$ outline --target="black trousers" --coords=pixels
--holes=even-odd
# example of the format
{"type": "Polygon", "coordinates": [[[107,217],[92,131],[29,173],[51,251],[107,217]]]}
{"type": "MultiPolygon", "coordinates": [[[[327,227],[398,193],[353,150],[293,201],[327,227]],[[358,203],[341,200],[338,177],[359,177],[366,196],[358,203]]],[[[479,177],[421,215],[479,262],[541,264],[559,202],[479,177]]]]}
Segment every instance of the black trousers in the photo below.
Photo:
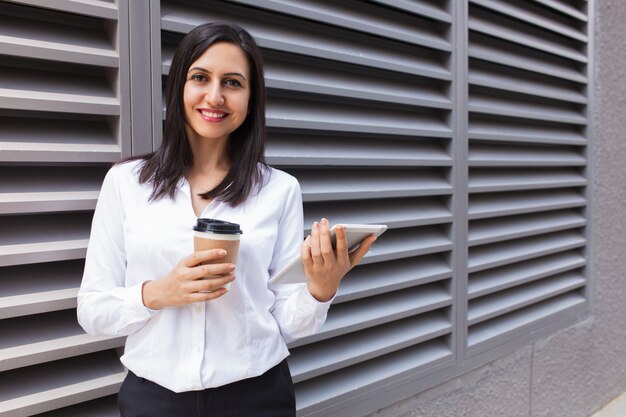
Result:
{"type": "Polygon", "coordinates": [[[176,393],[148,380],[138,377],[130,371],[123,383],[118,396],[118,401],[121,417],[295,417],[295,399],[292,380],[286,359],[262,375],[215,388],[211,388],[200,391],[192,391],[176,393]]]}

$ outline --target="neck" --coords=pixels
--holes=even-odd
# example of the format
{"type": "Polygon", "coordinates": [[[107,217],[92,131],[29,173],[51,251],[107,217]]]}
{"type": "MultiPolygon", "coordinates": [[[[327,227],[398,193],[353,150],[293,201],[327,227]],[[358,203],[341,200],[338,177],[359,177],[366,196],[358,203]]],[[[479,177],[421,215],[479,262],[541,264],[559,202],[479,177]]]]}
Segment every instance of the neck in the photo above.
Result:
{"type": "Polygon", "coordinates": [[[229,149],[229,136],[217,139],[208,139],[197,136],[193,130],[186,126],[187,134],[193,158],[193,163],[187,174],[188,177],[212,177],[217,174],[221,176],[228,172],[231,166],[231,161],[229,149]]]}

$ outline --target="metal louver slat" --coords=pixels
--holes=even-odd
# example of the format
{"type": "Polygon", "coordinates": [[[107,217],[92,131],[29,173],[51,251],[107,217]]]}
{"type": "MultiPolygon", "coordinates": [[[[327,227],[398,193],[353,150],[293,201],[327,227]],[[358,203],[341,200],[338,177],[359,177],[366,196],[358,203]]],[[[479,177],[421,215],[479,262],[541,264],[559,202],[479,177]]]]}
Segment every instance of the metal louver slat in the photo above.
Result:
{"type": "Polygon", "coordinates": [[[27,416],[112,394],[118,391],[126,373],[122,368],[116,355],[111,352],[99,352],[78,357],[61,360],[3,372],[0,376],[0,413],[8,417],[27,416]]]}
{"type": "Polygon", "coordinates": [[[71,16],[66,13],[47,11],[35,8],[28,8],[28,17],[24,16],[24,7],[2,2],[0,6],[0,50],[1,54],[75,63],[87,64],[115,68],[119,67],[119,59],[114,47],[106,37],[104,27],[105,23],[99,19],[95,19],[84,16],[71,16]],[[73,36],[67,36],[67,32],[72,32],[73,36]]]}
{"type": "Polygon", "coordinates": [[[118,20],[119,14],[116,5],[109,1],[105,0],[26,0],[11,0],[12,2],[17,3],[62,11],[63,12],[68,12],[107,19],[118,20]]]}
{"type": "MultiPolygon", "coordinates": [[[[339,62],[332,62],[301,56],[298,60],[297,64],[289,61],[289,57],[274,51],[268,51],[264,54],[266,87],[270,89],[322,94],[332,96],[382,102],[446,109],[451,109],[452,105],[450,100],[445,91],[445,81],[439,82],[432,80],[427,81],[422,78],[400,73],[361,67],[339,62]]],[[[166,67],[168,62],[166,57],[166,67]]]]}
{"type": "Polygon", "coordinates": [[[23,367],[112,348],[122,346],[125,338],[121,337],[98,337],[86,335],[76,321],[76,313],[74,309],[45,314],[35,315],[0,321],[0,330],[5,336],[0,344],[0,372],[11,369],[23,367]]]}
{"type": "Polygon", "coordinates": [[[468,160],[471,167],[485,167],[500,166],[504,167],[517,166],[544,166],[548,167],[569,166],[583,166],[587,163],[579,148],[559,146],[561,147],[538,146],[534,147],[519,145],[484,143],[474,142],[471,147],[468,160]]]}
{"type": "Polygon", "coordinates": [[[91,163],[109,163],[119,160],[121,156],[121,149],[114,134],[108,125],[105,116],[86,116],[73,114],[66,120],[57,119],[53,113],[40,113],[29,111],[27,115],[18,110],[0,110],[0,124],[3,128],[0,132],[0,161],[17,163],[26,162],[43,162],[66,163],[76,162],[91,163]]]}
{"type": "Polygon", "coordinates": [[[572,60],[576,62],[587,63],[588,59],[586,55],[578,50],[579,43],[553,34],[547,31],[542,31],[530,26],[519,23],[514,20],[503,18],[491,13],[482,10],[475,7],[470,15],[468,26],[471,31],[481,33],[504,40],[511,43],[520,45],[572,60]]]}
{"type": "Polygon", "coordinates": [[[476,87],[474,94],[471,95],[468,107],[469,112],[480,113],[499,116],[503,116],[553,122],[567,123],[577,125],[582,125],[586,124],[587,120],[585,116],[581,114],[580,109],[573,105],[537,99],[525,99],[521,96],[501,97],[501,96],[476,87]]]}
{"type": "Polygon", "coordinates": [[[119,410],[117,402],[117,398],[114,394],[107,396],[61,408],[56,410],[38,414],[37,417],[119,417],[119,410]]]}
{"type": "Polygon", "coordinates": [[[413,14],[426,17],[430,19],[441,21],[447,23],[451,23],[452,19],[449,13],[445,9],[445,4],[436,3],[430,4],[426,2],[420,3],[409,0],[370,0],[371,2],[380,4],[399,10],[413,14]]]}
{"type": "Polygon", "coordinates": [[[536,7],[530,2],[516,2],[496,0],[470,0],[471,3],[493,11],[550,31],[560,35],[574,39],[583,42],[587,42],[588,38],[585,34],[578,30],[572,29],[570,22],[563,22],[563,18],[559,18],[559,14],[554,14],[547,16],[547,12],[536,7]]]}
{"type": "Polygon", "coordinates": [[[346,103],[335,103],[310,97],[308,101],[301,98],[293,98],[271,97],[267,109],[267,123],[270,128],[292,128],[316,130],[325,130],[379,134],[436,137],[451,137],[451,131],[447,123],[441,120],[438,114],[432,111],[397,106],[365,105],[356,102],[346,103]]]}
{"type": "Polygon", "coordinates": [[[317,136],[302,134],[294,135],[275,133],[269,137],[266,153],[268,163],[278,166],[300,165],[351,166],[451,166],[452,162],[451,158],[444,148],[443,144],[436,141],[418,140],[401,140],[393,136],[385,139],[386,147],[382,150],[380,146],[381,137],[337,135],[322,134],[317,136]]]}
{"type": "Polygon", "coordinates": [[[480,194],[472,195],[469,200],[469,219],[472,220],[484,218],[495,217],[562,209],[582,207],[586,204],[586,200],[577,188],[566,188],[561,190],[542,190],[525,192],[499,193],[497,195],[489,194],[480,194]]]}
{"type": "Polygon", "coordinates": [[[439,339],[418,345],[355,366],[346,368],[334,373],[324,375],[298,384],[298,407],[304,415],[317,411],[321,414],[330,414],[334,404],[341,404],[342,400],[376,386],[381,386],[414,374],[422,367],[429,365],[433,368],[451,357],[452,353],[448,345],[439,339]],[[330,410],[324,408],[329,406],[330,410]]]}
{"type": "Polygon", "coordinates": [[[6,67],[0,67],[0,96],[3,108],[10,109],[22,109],[27,108],[33,111],[56,111],[61,107],[65,112],[87,114],[93,114],[115,116],[119,115],[119,102],[105,86],[98,84],[101,80],[97,78],[83,75],[76,75],[69,81],[67,75],[60,72],[54,73],[50,72],[49,77],[43,78],[41,71],[25,69],[13,69],[6,67]]]}
{"type": "Polygon", "coordinates": [[[555,0],[533,0],[536,2],[553,9],[566,15],[570,16],[583,22],[587,22],[588,18],[586,14],[578,10],[574,7],[562,2],[555,0]]]}
{"type": "Polygon", "coordinates": [[[117,402],[117,398],[114,394],[108,396],[99,398],[44,413],[38,414],[37,417],[119,417],[119,410],[117,402]]]}
{"type": "Polygon", "coordinates": [[[451,333],[452,326],[450,322],[443,314],[433,313],[402,320],[338,337],[321,342],[294,349],[290,358],[289,363],[294,382],[296,383],[374,358],[451,333]]]}
{"type": "Polygon", "coordinates": [[[585,285],[585,279],[575,272],[569,272],[564,274],[553,277],[547,278],[519,288],[513,288],[506,291],[474,300],[470,302],[468,314],[468,324],[471,326],[486,320],[491,319],[512,311],[556,296],[579,288],[585,285]]]}
{"type": "Polygon", "coordinates": [[[76,297],[84,265],[82,261],[62,262],[34,264],[25,266],[19,265],[0,269],[0,319],[74,308],[76,307],[76,297]]]}
{"type": "Polygon", "coordinates": [[[477,139],[512,142],[531,143],[582,145],[586,144],[586,140],[582,134],[580,126],[564,125],[560,125],[548,122],[534,121],[527,119],[522,120],[505,117],[501,117],[496,120],[492,117],[475,113],[470,115],[470,125],[468,129],[468,135],[471,140],[477,139]]]}
{"type": "Polygon", "coordinates": [[[470,247],[473,246],[536,235],[541,234],[545,234],[562,230],[580,228],[586,224],[586,219],[581,213],[573,210],[568,210],[520,216],[506,217],[499,217],[495,219],[488,219],[471,222],[469,228],[468,243],[470,247]]]}
{"type": "Polygon", "coordinates": [[[482,296],[506,289],[514,286],[523,284],[543,278],[583,267],[586,263],[585,258],[577,251],[564,252],[510,265],[471,274],[468,285],[468,296],[470,300],[482,296]]]}
{"type": "Polygon", "coordinates": [[[306,337],[289,344],[290,348],[296,347],[382,324],[449,306],[452,302],[452,298],[448,291],[439,284],[430,284],[407,289],[370,298],[361,299],[332,306],[326,322],[318,333],[312,336],[306,337]]]}
{"type": "Polygon", "coordinates": [[[86,251],[88,235],[92,216],[88,213],[75,214],[70,216],[61,214],[51,214],[43,218],[32,219],[28,224],[22,224],[12,217],[0,217],[0,230],[6,232],[0,238],[0,266],[78,259],[84,257],[86,251]]]}
{"type": "Polygon", "coordinates": [[[3,190],[0,194],[0,214],[19,213],[31,213],[76,210],[87,210],[95,208],[101,182],[106,170],[85,168],[78,169],[74,168],[67,169],[50,167],[40,168],[26,168],[0,167],[0,186],[3,190]]]}
{"type": "Polygon", "coordinates": [[[343,278],[334,302],[336,304],[398,290],[409,287],[420,285],[451,278],[453,269],[440,257],[428,256],[376,263],[365,266],[361,265],[352,270],[343,278]]]}
{"type": "Polygon", "coordinates": [[[0,246],[3,252],[0,256],[0,266],[14,265],[40,262],[44,262],[79,259],[84,257],[86,253],[87,243],[87,239],[73,239],[69,240],[63,240],[47,242],[7,245],[0,246]]]}
{"type": "Polygon", "coordinates": [[[541,189],[552,188],[580,187],[586,185],[586,180],[584,176],[576,170],[572,169],[546,169],[541,171],[525,169],[509,170],[505,169],[489,170],[476,168],[471,170],[469,182],[469,188],[471,193],[486,192],[541,189]]]}
{"type": "Polygon", "coordinates": [[[448,223],[452,222],[452,214],[444,202],[432,197],[413,198],[346,201],[337,206],[333,201],[307,204],[304,216],[305,232],[309,234],[309,225],[332,212],[332,216],[329,220],[332,224],[347,223],[373,224],[380,223],[385,224],[391,229],[397,228],[448,223]]]}
{"type": "Polygon", "coordinates": [[[470,58],[482,60],[506,66],[511,68],[524,70],[575,82],[586,83],[588,78],[578,69],[576,65],[572,66],[570,61],[564,58],[528,48],[512,47],[508,42],[491,38],[485,35],[478,33],[470,33],[470,44],[468,54],[470,58]]]}
{"type": "Polygon", "coordinates": [[[569,231],[559,232],[543,236],[529,237],[512,241],[503,242],[496,245],[488,245],[471,248],[469,252],[469,272],[473,272],[496,267],[537,257],[581,247],[585,245],[586,242],[582,234],[575,231],[569,231]]]}
{"type": "Polygon", "coordinates": [[[502,72],[499,66],[480,61],[472,61],[471,70],[468,75],[468,80],[470,85],[484,87],[501,90],[564,101],[572,103],[582,104],[586,104],[588,100],[584,93],[580,89],[580,85],[574,84],[570,81],[561,80],[551,77],[534,74],[530,75],[521,71],[511,70],[507,72],[502,72]]]}
{"type": "Polygon", "coordinates": [[[580,307],[585,301],[585,297],[576,292],[570,292],[555,298],[550,299],[538,304],[489,321],[472,326],[469,331],[468,344],[469,347],[477,347],[481,344],[489,344],[493,345],[497,343],[497,337],[509,336],[511,340],[515,336],[519,337],[524,334],[526,330],[548,322],[557,314],[566,312],[580,307]]]}
{"type": "Polygon", "coordinates": [[[301,0],[295,3],[283,0],[234,0],[239,3],[272,11],[277,9],[282,13],[369,34],[375,35],[430,48],[451,51],[451,44],[443,40],[438,32],[440,29],[429,19],[422,19],[415,15],[410,17],[403,13],[396,12],[392,9],[380,7],[366,3],[352,0],[345,0],[341,2],[301,0]]]}
{"type": "Polygon", "coordinates": [[[452,190],[449,182],[435,171],[417,170],[378,170],[375,176],[371,176],[371,171],[356,169],[352,170],[333,171],[319,170],[300,171],[290,170],[300,180],[304,202],[364,199],[373,198],[408,197],[417,196],[450,194],[452,190]]]}
{"type": "Polygon", "coordinates": [[[365,257],[362,259],[361,264],[365,265],[371,263],[427,254],[447,251],[452,249],[452,242],[448,235],[439,227],[430,226],[412,229],[397,229],[388,231],[383,235],[377,239],[377,244],[373,246],[365,257]]]}

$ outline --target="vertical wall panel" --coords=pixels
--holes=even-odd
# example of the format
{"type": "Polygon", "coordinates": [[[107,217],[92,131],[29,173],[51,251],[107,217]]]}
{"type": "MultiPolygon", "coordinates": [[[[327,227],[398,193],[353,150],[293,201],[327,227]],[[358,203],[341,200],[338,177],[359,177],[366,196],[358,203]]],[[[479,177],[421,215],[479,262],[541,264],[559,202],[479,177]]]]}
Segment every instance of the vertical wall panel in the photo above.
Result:
{"type": "Polygon", "coordinates": [[[559,8],[537,2],[519,2],[507,0],[470,0],[469,19],[469,196],[467,353],[471,356],[517,338],[528,338],[530,330],[550,321],[569,316],[585,307],[586,263],[585,243],[586,209],[586,141],[588,96],[586,2],[578,2],[576,7],[565,1],[559,8]]]}
{"type": "MultiPolygon", "coordinates": [[[[33,1],[0,2],[0,166],[0,335],[0,414],[4,416],[23,416],[46,412],[115,393],[125,374],[114,349],[124,344],[122,338],[91,337],[85,334],[76,321],[76,294],[80,281],[92,214],[103,177],[111,163],[120,159],[130,143],[127,118],[128,82],[126,69],[128,53],[124,49],[128,22],[125,2],[33,1]]],[[[106,414],[116,413],[115,408],[108,406],[106,414]]]]}
{"type": "Polygon", "coordinates": [[[302,185],[306,225],[323,216],[333,222],[386,223],[390,227],[359,266],[346,277],[321,332],[290,344],[290,365],[296,386],[298,410],[301,415],[323,415],[341,401],[379,390],[385,383],[406,374],[430,371],[453,363],[453,347],[451,239],[452,214],[451,151],[453,134],[452,117],[451,21],[448,2],[411,11],[359,1],[309,1],[295,2],[275,1],[197,2],[161,1],[162,73],[168,74],[172,53],[181,36],[197,25],[208,21],[235,21],[250,31],[263,49],[268,91],[267,119],[269,130],[267,162],[296,176],[302,185]]]}

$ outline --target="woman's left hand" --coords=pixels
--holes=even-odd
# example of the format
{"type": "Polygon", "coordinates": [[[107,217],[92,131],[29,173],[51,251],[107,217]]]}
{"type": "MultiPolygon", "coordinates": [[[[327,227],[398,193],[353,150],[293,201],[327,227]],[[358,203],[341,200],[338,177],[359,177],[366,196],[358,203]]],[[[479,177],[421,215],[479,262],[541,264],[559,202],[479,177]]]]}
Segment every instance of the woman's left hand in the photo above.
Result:
{"type": "Polygon", "coordinates": [[[363,256],[368,252],[376,237],[372,235],[364,239],[358,249],[348,254],[346,231],[343,227],[337,226],[335,230],[336,238],[336,249],[333,250],[330,236],[328,220],[322,219],[320,223],[316,222],[312,225],[311,234],[304,242],[301,249],[301,257],[304,265],[304,269],[308,279],[307,287],[312,296],[321,302],[329,301],[333,297],[337,290],[341,280],[350,269],[359,263],[363,256]]]}

